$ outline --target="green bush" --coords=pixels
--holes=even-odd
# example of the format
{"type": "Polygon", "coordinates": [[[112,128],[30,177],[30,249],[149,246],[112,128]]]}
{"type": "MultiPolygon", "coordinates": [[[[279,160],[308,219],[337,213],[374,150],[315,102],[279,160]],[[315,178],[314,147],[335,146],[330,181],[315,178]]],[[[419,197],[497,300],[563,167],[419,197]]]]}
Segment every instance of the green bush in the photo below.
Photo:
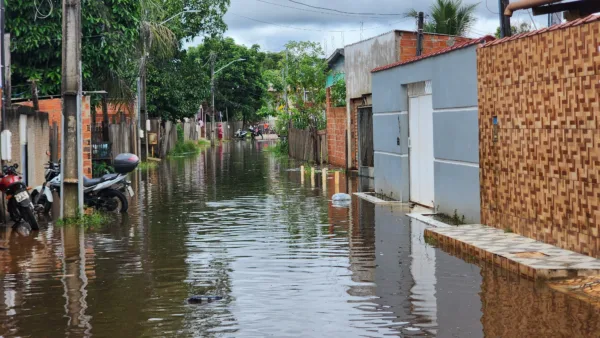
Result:
{"type": "Polygon", "coordinates": [[[169,156],[179,156],[191,154],[197,154],[200,152],[200,148],[199,144],[193,141],[181,141],[177,143],[176,143],[175,147],[169,152],[169,156]]]}
{"type": "Polygon", "coordinates": [[[287,140],[280,140],[274,145],[268,146],[265,150],[266,152],[274,154],[279,157],[287,157],[288,155],[288,144],[287,140]]]}
{"type": "Polygon", "coordinates": [[[94,178],[95,177],[100,177],[106,174],[113,173],[114,173],[114,167],[109,164],[105,162],[94,162],[93,165],[92,170],[94,178]]]}

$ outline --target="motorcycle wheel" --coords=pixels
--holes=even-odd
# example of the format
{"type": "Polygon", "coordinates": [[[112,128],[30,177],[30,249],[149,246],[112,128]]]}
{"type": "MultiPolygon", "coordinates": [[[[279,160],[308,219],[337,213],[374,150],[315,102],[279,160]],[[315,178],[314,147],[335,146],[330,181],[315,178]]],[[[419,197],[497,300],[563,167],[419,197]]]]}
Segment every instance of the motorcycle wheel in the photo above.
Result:
{"type": "Polygon", "coordinates": [[[39,227],[36,219],[33,212],[33,208],[30,206],[24,207],[26,206],[19,206],[19,211],[24,221],[28,223],[30,225],[31,229],[36,231],[39,230],[39,227]]]}
{"type": "Polygon", "coordinates": [[[39,204],[43,206],[43,213],[48,215],[50,211],[52,206],[52,203],[48,201],[45,195],[41,196],[39,196],[39,192],[35,191],[31,193],[31,199],[34,205],[38,205],[39,204]]]}
{"type": "Polygon", "coordinates": [[[124,194],[117,190],[112,189],[108,189],[103,191],[99,194],[99,198],[102,202],[99,208],[104,211],[113,212],[117,211],[124,214],[128,209],[128,204],[127,199],[124,194]]]}

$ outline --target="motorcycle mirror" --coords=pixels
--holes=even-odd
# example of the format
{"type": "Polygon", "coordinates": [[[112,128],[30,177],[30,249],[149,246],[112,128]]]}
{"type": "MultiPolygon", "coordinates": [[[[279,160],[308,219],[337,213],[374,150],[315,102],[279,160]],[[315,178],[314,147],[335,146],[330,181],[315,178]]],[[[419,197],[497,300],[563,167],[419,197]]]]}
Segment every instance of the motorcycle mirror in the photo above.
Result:
{"type": "Polygon", "coordinates": [[[13,166],[15,170],[16,169],[19,167],[17,163],[16,162],[13,166]]]}

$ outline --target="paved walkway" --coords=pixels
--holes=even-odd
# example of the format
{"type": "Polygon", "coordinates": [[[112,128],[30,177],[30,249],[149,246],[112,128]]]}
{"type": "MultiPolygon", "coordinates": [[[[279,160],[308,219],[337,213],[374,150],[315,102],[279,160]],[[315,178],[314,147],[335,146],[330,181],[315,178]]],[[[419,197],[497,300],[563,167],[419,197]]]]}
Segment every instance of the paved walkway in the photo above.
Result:
{"type": "Polygon", "coordinates": [[[436,242],[439,246],[462,251],[478,258],[495,264],[531,279],[543,278],[548,279],[564,278],[568,277],[600,275],[600,260],[595,258],[560,248],[512,233],[507,233],[500,229],[482,225],[464,225],[459,226],[427,228],[424,235],[436,242]]]}

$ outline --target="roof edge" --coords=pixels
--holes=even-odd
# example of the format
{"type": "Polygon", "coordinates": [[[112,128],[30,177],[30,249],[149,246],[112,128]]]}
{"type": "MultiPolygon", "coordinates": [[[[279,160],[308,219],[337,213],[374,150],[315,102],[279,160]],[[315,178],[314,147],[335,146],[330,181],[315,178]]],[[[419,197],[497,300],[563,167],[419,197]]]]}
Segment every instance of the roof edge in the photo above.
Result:
{"type": "Polygon", "coordinates": [[[419,61],[433,57],[445,54],[458,50],[463,49],[468,47],[490,42],[495,40],[494,36],[488,35],[486,36],[457,44],[453,46],[420,56],[415,57],[407,60],[386,65],[375,68],[370,73],[374,73],[394,68],[400,66],[419,61]]]}

